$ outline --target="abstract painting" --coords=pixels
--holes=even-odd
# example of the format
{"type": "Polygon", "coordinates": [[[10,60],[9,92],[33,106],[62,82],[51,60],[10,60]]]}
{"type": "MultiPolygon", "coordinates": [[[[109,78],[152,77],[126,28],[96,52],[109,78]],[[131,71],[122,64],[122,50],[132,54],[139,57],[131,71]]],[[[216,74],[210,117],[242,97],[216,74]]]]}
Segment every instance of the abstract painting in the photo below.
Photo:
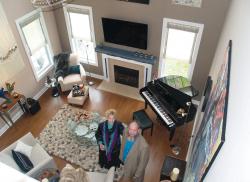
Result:
{"type": "Polygon", "coordinates": [[[186,171],[185,181],[188,182],[190,181],[195,182],[203,181],[203,180],[216,157],[222,146],[225,141],[225,135],[227,112],[228,99],[229,91],[230,75],[231,55],[232,45],[232,41],[230,40],[227,48],[225,54],[223,63],[218,74],[217,81],[213,87],[209,98],[206,105],[203,118],[200,126],[194,141],[194,144],[192,149],[190,158],[186,171]]]}

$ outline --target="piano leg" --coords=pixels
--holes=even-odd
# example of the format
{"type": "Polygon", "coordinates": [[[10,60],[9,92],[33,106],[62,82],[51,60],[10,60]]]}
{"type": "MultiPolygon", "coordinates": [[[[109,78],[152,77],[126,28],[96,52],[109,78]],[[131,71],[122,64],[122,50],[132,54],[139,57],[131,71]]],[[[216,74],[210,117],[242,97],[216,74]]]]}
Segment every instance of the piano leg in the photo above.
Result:
{"type": "Polygon", "coordinates": [[[175,127],[171,128],[170,129],[170,134],[169,141],[171,141],[172,140],[175,133],[175,127]]]}
{"type": "Polygon", "coordinates": [[[148,105],[146,101],[145,102],[145,109],[147,109],[147,105],[148,105]]]}

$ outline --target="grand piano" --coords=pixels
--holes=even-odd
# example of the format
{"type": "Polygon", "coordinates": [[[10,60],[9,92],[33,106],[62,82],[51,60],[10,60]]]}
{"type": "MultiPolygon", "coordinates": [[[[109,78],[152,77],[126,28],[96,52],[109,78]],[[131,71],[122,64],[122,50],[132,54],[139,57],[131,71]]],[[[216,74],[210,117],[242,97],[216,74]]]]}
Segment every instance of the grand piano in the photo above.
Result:
{"type": "Polygon", "coordinates": [[[196,112],[196,108],[192,102],[192,98],[198,95],[198,91],[194,88],[186,78],[179,76],[171,75],[154,80],[150,82],[144,87],[140,89],[140,95],[144,98],[145,102],[145,107],[146,109],[148,104],[156,114],[157,116],[162,122],[170,132],[169,140],[172,140],[175,132],[176,127],[182,125],[186,122],[192,121],[194,119],[196,112]]]}

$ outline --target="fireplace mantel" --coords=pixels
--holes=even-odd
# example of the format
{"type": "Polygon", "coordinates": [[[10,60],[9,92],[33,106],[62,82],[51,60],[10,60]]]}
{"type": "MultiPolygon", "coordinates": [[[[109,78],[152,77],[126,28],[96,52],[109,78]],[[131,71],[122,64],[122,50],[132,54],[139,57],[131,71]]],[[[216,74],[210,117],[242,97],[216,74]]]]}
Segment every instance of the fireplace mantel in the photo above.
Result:
{"type": "Polygon", "coordinates": [[[139,52],[135,52],[121,49],[98,45],[95,49],[96,52],[102,53],[108,55],[109,55],[126,59],[133,60],[138,62],[145,63],[149,64],[154,65],[157,59],[157,57],[152,55],[144,54],[139,52]]]}

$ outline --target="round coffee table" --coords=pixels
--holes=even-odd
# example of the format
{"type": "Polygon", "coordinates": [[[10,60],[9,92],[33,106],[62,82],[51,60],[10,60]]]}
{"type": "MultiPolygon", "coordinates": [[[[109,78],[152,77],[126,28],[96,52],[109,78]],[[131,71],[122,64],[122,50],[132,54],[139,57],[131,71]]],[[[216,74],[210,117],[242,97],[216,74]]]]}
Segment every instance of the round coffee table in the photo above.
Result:
{"type": "Polygon", "coordinates": [[[77,140],[80,145],[90,146],[97,145],[95,134],[98,128],[99,123],[103,120],[102,119],[98,113],[94,112],[90,112],[80,117],[79,121],[69,120],[67,121],[67,125],[70,132],[73,137],[77,140]]]}

